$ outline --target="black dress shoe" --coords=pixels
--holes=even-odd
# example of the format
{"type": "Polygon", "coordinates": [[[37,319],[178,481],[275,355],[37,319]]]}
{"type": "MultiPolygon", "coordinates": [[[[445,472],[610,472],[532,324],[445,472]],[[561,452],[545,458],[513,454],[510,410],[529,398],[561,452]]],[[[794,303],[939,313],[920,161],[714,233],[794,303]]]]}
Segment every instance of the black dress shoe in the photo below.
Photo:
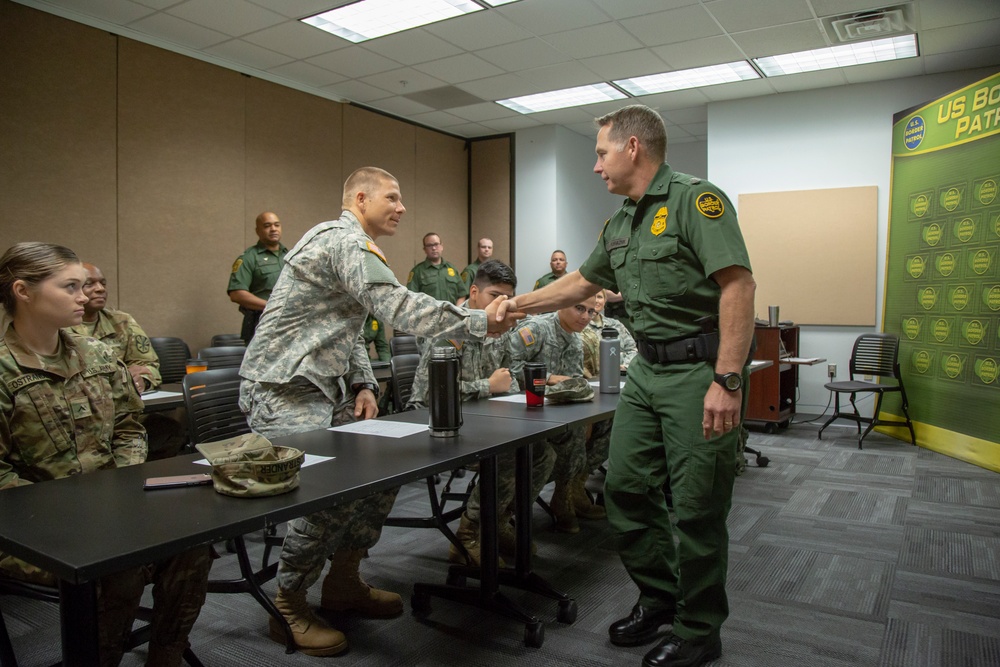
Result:
{"type": "Polygon", "coordinates": [[[631,646],[646,643],[656,636],[661,626],[671,624],[676,610],[672,607],[660,609],[650,609],[638,604],[633,607],[632,613],[627,617],[616,622],[609,627],[609,635],[611,643],[621,646],[631,646]]]}
{"type": "Polygon", "coordinates": [[[691,640],[687,640],[671,634],[645,655],[642,662],[643,667],[697,667],[720,657],[722,652],[720,638],[697,643],[691,640]]]}

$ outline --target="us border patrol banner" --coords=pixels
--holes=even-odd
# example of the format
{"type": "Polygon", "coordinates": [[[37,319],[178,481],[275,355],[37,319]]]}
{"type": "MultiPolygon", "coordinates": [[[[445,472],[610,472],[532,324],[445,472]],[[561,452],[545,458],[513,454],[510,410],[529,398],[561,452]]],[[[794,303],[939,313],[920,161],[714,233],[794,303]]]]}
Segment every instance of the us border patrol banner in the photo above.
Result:
{"type": "MultiPolygon", "coordinates": [[[[1000,190],[1000,73],[928,103],[894,115],[892,150],[892,178],[883,320],[883,330],[900,336],[899,358],[918,444],[1000,472],[1000,190]]],[[[888,394],[882,411],[901,416],[898,397],[888,394]]],[[[885,429],[900,436],[906,429],[885,429]]]]}

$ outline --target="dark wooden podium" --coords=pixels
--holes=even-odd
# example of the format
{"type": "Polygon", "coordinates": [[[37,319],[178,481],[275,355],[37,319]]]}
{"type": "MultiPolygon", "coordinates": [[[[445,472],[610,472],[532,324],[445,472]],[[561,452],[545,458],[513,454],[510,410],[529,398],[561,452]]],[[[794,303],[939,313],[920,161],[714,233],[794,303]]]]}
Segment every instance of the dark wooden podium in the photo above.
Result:
{"type": "Polygon", "coordinates": [[[755,359],[772,361],[771,365],[751,374],[746,421],[762,424],[766,432],[774,432],[778,426],[787,426],[795,412],[796,391],[798,382],[798,365],[782,360],[788,357],[798,357],[799,347],[799,326],[778,327],[758,326],[755,328],[756,348],[755,359]]]}

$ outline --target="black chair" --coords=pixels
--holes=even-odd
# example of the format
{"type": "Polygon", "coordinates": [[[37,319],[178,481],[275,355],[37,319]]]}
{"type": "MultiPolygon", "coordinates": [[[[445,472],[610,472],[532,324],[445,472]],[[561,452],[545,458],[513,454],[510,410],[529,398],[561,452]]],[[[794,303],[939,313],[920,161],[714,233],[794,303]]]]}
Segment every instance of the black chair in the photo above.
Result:
{"type": "Polygon", "coordinates": [[[242,363],[246,350],[246,346],[226,346],[222,347],[212,347],[204,348],[199,351],[199,358],[205,362],[209,370],[228,368],[239,368],[242,363]]]}
{"type": "Polygon", "coordinates": [[[389,340],[390,352],[393,357],[406,354],[419,354],[419,351],[416,340],[416,336],[405,334],[394,336],[389,340]]]}
{"type": "Polygon", "coordinates": [[[182,339],[174,337],[152,337],[150,341],[159,360],[161,377],[164,383],[176,383],[181,382],[186,374],[186,364],[191,355],[189,347],[182,339]]]}
{"type": "MultiPolygon", "coordinates": [[[[222,440],[251,432],[246,417],[241,411],[238,404],[240,384],[239,368],[221,368],[186,375],[182,383],[185,402],[188,414],[190,435],[192,444],[222,440]]],[[[240,578],[228,580],[210,580],[207,588],[209,593],[250,593],[267,612],[283,623],[283,618],[260,586],[276,576],[277,563],[268,564],[270,549],[281,544],[281,539],[273,534],[265,534],[265,550],[261,570],[255,572],[251,566],[243,535],[233,539],[232,549],[236,554],[240,571],[240,578]]],[[[290,630],[286,637],[291,641],[290,630]]]]}
{"type": "Polygon", "coordinates": [[[245,343],[239,334],[217,334],[212,337],[210,347],[220,347],[237,346],[246,347],[245,343]]]}
{"type": "Polygon", "coordinates": [[[837,419],[850,419],[858,424],[858,448],[862,449],[863,440],[876,425],[907,426],[912,444],[916,445],[914,429],[908,411],[908,403],[898,363],[898,337],[892,334],[873,333],[860,335],[854,345],[850,362],[850,380],[826,383],[825,387],[835,393],[836,405],[834,413],[818,431],[820,440],[824,429],[837,419]],[[879,417],[883,394],[897,391],[901,398],[901,407],[905,420],[884,420],[879,417]],[[876,400],[872,417],[861,417],[855,402],[857,393],[876,393],[876,400]],[[848,393],[853,413],[840,411],[840,397],[842,393],[848,393]],[[855,376],[870,376],[889,381],[889,384],[859,380],[855,380],[855,376]],[[863,433],[861,427],[862,423],[868,424],[863,433]]]}
{"type": "MultiPolygon", "coordinates": [[[[36,583],[27,582],[0,575],[0,596],[15,596],[59,604],[60,600],[58,588],[36,583]]],[[[149,641],[151,634],[150,622],[152,615],[152,609],[145,607],[139,607],[135,619],[146,623],[132,630],[125,647],[125,653],[149,641]]],[[[18,667],[13,648],[2,614],[0,612],[0,667],[18,667]]],[[[192,667],[203,667],[203,665],[190,648],[186,648],[183,655],[184,661],[192,667]]]]}
{"type": "MultiPolygon", "coordinates": [[[[436,485],[439,480],[437,476],[428,476],[426,481],[431,509],[431,517],[395,517],[390,515],[384,522],[385,526],[412,528],[436,528],[467,557],[467,552],[448,524],[461,516],[464,511],[470,494],[476,482],[474,477],[464,492],[453,492],[450,485],[457,476],[456,471],[452,471],[439,496],[436,485]],[[459,506],[446,510],[445,508],[447,502],[458,502],[459,506]]],[[[412,392],[412,386],[420,358],[420,354],[401,354],[392,356],[390,360],[392,375],[390,382],[394,406],[397,412],[402,412],[409,400],[412,392]]]]}

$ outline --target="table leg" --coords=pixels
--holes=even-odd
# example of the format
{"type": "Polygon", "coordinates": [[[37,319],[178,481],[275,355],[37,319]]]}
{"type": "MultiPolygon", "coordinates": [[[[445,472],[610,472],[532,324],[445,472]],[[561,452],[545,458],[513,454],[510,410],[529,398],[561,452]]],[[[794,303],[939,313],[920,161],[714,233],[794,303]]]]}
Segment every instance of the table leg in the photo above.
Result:
{"type": "Polygon", "coordinates": [[[99,663],[99,644],[96,582],[88,582],[80,584],[73,584],[61,580],[59,585],[60,595],[61,642],[63,659],[62,664],[67,667],[91,667],[99,663]]]}

